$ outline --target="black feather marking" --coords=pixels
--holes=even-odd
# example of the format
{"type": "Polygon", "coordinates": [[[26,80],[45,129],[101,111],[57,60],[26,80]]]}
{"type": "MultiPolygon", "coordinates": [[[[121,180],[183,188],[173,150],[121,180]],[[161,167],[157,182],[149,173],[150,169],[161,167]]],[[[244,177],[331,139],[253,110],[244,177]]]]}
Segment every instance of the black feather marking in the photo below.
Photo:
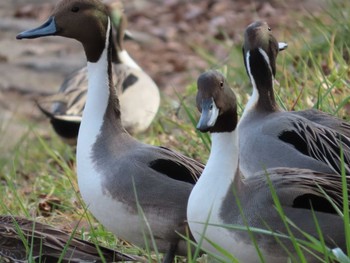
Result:
{"type": "Polygon", "coordinates": [[[56,133],[62,137],[68,139],[73,139],[77,138],[79,131],[80,126],[80,122],[73,122],[62,120],[55,118],[51,118],[51,123],[56,133]]]}
{"type": "Polygon", "coordinates": [[[149,165],[149,167],[160,173],[164,174],[173,179],[186,182],[193,184],[196,182],[192,173],[184,166],[179,163],[166,159],[159,159],[152,161],[149,165]]]}
{"type": "Polygon", "coordinates": [[[346,174],[350,174],[350,170],[349,166],[350,162],[350,139],[333,130],[316,126],[311,127],[308,123],[303,122],[302,120],[291,122],[292,129],[286,130],[279,134],[279,139],[294,146],[297,150],[303,154],[325,163],[337,173],[340,174],[341,170],[340,150],[342,149],[344,154],[344,161],[346,174]]]}
{"type": "Polygon", "coordinates": [[[326,198],[312,194],[303,194],[305,195],[301,195],[294,199],[293,203],[293,207],[295,208],[312,209],[315,211],[327,213],[336,214],[338,213],[336,211],[332,205],[326,198]]]}
{"type": "Polygon", "coordinates": [[[123,82],[122,87],[122,92],[123,92],[138,81],[138,77],[133,74],[129,74],[125,79],[123,82]]]}
{"type": "Polygon", "coordinates": [[[284,131],[278,136],[280,140],[292,145],[300,152],[305,155],[308,155],[308,149],[304,139],[296,132],[293,130],[288,130],[284,131]]]}

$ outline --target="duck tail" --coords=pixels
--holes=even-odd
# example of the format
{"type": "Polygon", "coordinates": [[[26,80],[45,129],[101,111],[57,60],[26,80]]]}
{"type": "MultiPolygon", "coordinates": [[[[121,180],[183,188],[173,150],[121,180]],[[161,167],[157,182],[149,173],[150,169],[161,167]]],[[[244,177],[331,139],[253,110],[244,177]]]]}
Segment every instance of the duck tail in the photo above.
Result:
{"type": "Polygon", "coordinates": [[[42,106],[41,105],[39,101],[38,100],[34,100],[35,103],[38,108],[46,117],[51,118],[49,119],[55,118],[55,115],[51,112],[47,110],[42,106]]]}

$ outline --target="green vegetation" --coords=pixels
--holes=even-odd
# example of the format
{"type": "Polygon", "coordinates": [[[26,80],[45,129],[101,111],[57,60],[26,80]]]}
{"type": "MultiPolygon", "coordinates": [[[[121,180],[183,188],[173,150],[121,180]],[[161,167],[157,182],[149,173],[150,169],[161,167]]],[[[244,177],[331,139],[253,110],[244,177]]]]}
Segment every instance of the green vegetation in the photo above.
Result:
{"type": "MultiPolygon", "coordinates": [[[[130,245],[105,230],[86,210],[79,194],[75,172],[75,151],[60,140],[53,132],[51,138],[42,138],[37,134],[35,124],[28,126],[28,131],[9,153],[0,153],[0,213],[17,215],[32,218],[62,228],[73,231],[77,222],[81,221],[81,226],[76,231],[81,238],[129,253],[149,256],[148,252],[130,245]]],[[[350,66],[350,2],[333,0],[322,15],[305,17],[288,28],[282,27],[273,30],[280,35],[285,32],[286,38],[280,39],[290,44],[286,51],[281,52],[277,60],[277,72],[275,90],[280,106],[289,110],[293,109],[298,110],[313,107],[350,121],[350,66]]],[[[197,133],[194,126],[198,116],[194,101],[196,90],[195,79],[184,94],[178,94],[175,107],[173,101],[163,98],[163,103],[156,120],[147,133],[139,135],[139,139],[147,143],[166,146],[175,149],[203,162],[207,160],[210,145],[209,136],[197,133]]],[[[242,109],[246,102],[251,90],[249,81],[244,69],[240,44],[230,47],[226,45],[230,57],[227,64],[222,69],[227,72],[227,76],[238,97],[242,109]]],[[[323,262],[332,262],[333,254],[325,248],[322,238],[318,240],[310,237],[308,244],[299,241],[291,237],[295,246],[316,248],[324,253],[323,262]]],[[[222,64],[202,48],[196,49],[197,54],[206,58],[216,68],[222,64]]],[[[349,254],[350,246],[347,251],[334,253],[341,262],[350,262],[344,254],[349,254]]],[[[344,221],[346,225],[348,240],[350,237],[348,224],[349,220],[348,209],[344,209],[344,221]]],[[[300,257],[294,262],[303,262],[303,256],[300,250],[300,257]]],[[[283,212],[276,201],[276,206],[283,217],[283,212]]],[[[6,129],[6,125],[1,125],[0,132],[6,129]]],[[[158,258],[156,254],[150,256],[154,259],[158,258]]],[[[194,260],[190,254],[189,261],[194,262],[194,260]]],[[[205,262],[205,257],[201,257],[201,262],[205,262]]],[[[249,229],[253,232],[260,230],[249,229]]],[[[344,196],[348,195],[344,189],[344,196]]]]}

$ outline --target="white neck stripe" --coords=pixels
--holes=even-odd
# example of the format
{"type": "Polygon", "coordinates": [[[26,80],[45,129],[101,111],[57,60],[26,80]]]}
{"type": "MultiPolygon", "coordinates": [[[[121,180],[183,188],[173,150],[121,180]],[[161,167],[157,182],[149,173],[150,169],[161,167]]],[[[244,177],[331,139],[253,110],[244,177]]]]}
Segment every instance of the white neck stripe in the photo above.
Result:
{"type": "Polygon", "coordinates": [[[109,44],[109,40],[111,25],[110,19],[108,16],[108,22],[106,36],[105,44],[105,48],[107,48],[109,44]]]}
{"type": "Polygon", "coordinates": [[[240,125],[241,122],[248,112],[254,108],[259,99],[259,92],[257,88],[255,80],[251,72],[250,63],[250,51],[248,51],[245,57],[246,65],[248,74],[253,88],[252,94],[250,98],[247,103],[240,121],[238,125],[240,125]]]}
{"type": "Polygon", "coordinates": [[[251,72],[250,61],[250,51],[248,51],[246,55],[246,64],[249,77],[252,83],[254,91],[256,88],[256,83],[254,78],[251,72]]]}

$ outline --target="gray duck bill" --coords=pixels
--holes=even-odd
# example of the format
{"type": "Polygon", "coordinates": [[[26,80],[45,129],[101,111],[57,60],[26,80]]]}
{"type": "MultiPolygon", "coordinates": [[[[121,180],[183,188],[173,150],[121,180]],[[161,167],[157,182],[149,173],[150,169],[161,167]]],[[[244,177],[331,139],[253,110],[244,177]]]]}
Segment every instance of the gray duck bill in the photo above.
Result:
{"type": "Polygon", "coordinates": [[[55,21],[54,17],[50,17],[45,23],[38,27],[33,29],[22,32],[15,37],[18,39],[31,39],[46,36],[51,36],[56,34],[57,32],[56,24],[55,21]]]}

